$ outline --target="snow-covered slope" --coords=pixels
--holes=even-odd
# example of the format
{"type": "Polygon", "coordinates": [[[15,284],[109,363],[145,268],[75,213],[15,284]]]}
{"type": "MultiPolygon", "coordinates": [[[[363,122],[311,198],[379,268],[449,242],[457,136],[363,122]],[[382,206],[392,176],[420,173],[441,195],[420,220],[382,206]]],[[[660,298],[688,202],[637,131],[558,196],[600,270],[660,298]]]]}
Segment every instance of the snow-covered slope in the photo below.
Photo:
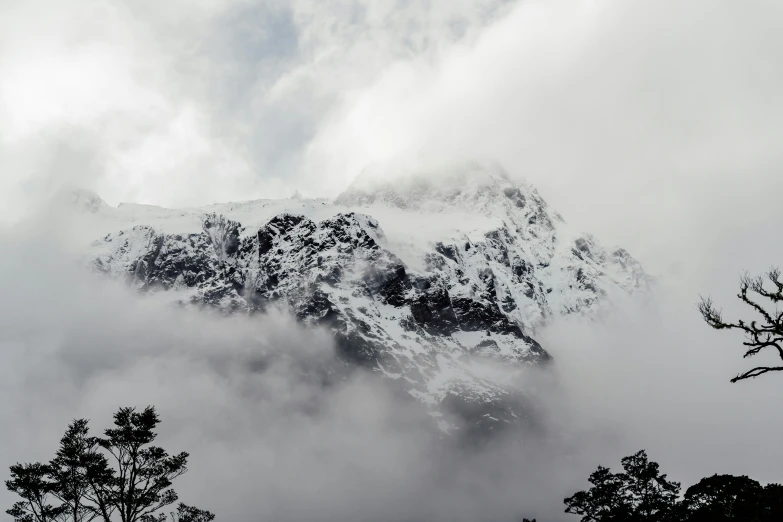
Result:
{"type": "MultiPolygon", "coordinates": [[[[575,234],[530,185],[514,180],[497,164],[465,163],[437,173],[419,173],[387,183],[361,178],[334,201],[295,198],[222,204],[196,209],[169,209],[138,205],[108,206],[93,194],[82,193],[75,200],[103,237],[93,243],[89,258],[95,271],[126,279],[141,292],[168,291],[179,302],[210,306],[228,313],[257,313],[276,305],[287,308],[304,322],[332,330],[343,358],[385,375],[413,397],[431,408],[434,416],[446,411],[464,416],[472,430],[484,431],[525,421],[524,397],[508,371],[500,381],[480,361],[490,361],[509,368],[546,363],[550,356],[534,339],[536,329],[556,314],[592,314],[616,296],[647,289],[648,280],[639,264],[623,249],[605,249],[592,236],[575,234]]],[[[443,421],[443,430],[454,428],[443,421]]]]}

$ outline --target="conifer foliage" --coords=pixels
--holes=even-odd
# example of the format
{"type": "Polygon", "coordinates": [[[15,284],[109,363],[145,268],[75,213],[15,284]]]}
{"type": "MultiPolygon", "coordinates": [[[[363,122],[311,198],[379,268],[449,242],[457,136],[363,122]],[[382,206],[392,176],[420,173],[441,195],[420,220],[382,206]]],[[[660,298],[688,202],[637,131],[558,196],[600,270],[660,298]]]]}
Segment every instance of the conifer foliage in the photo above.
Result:
{"type": "Polygon", "coordinates": [[[174,455],[153,444],[157,435],[154,431],[161,420],[152,406],[140,411],[130,407],[120,408],[114,415],[113,427],[105,430],[103,437],[89,436],[88,420],[80,419],[71,422],[62,438],[54,458],[48,463],[16,464],[10,467],[11,477],[6,483],[7,488],[22,498],[6,511],[17,522],[90,522],[94,520],[106,522],[164,522],[169,516],[172,522],[210,522],[215,518],[212,513],[179,503],[174,511],[166,511],[178,501],[178,496],[172,488],[173,481],[187,471],[188,454],[184,452],[174,455]]]}

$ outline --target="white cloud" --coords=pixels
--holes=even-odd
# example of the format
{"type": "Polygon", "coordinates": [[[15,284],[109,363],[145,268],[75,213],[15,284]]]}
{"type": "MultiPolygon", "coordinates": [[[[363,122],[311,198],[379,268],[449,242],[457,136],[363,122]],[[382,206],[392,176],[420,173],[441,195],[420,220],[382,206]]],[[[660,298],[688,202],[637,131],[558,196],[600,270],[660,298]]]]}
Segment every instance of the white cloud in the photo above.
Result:
{"type": "MultiPolygon", "coordinates": [[[[0,468],[5,469],[16,461],[49,460],[64,428],[72,417],[90,418],[93,431],[105,428],[118,407],[156,405],[163,419],[158,442],[168,450],[191,452],[190,471],[176,487],[183,501],[216,511],[221,520],[389,520],[473,521],[488,516],[494,520],[510,520],[523,513],[552,512],[556,521],[562,492],[569,489],[559,472],[575,466],[580,477],[589,470],[580,456],[562,459],[557,441],[539,442],[532,437],[521,445],[501,443],[483,450],[461,449],[443,438],[417,401],[391,392],[378,378],[359,372],[325,386],[324,371],[334,364],[332,338],[325,332],[305,330],[287,316],[219,318],[172,308],[167,300],[139,299],[126,289],[97,280],[79,268],[62,233],[69,223],[43,224],[0,237],[11,250],[0,261],[0,391],[4,398],[0,411],[4,431],[0,468]]],[[[2,489],[0,504],[11,505],[14,496],[2,489]]]]}
{"type": "Polygon", "coordinates": [[[779,67],[780,5],[773,1],[624,2],[467,0],[443,2],[237,0],[230,2],[132,2],[94,0],[73,6],[41,0],[2,6],[4,50],[0,59],[3,158],[6,221],[37,197],[40,181],[87,185],[112,202],[130,200],[169,205],[189,205],[217,200],[288,196],[296,187],[311,195],[336,195],[368,162],[415,154],[450,157],[456,153],[496,156],[508,169],[528,177],[570,219],[626,244],[641,235],[663,235],[661,227],[679,226],[687,216],[706,216],[699,226],[711,221],[717,208],[738,193],[745,198],[764,198],[780,189],[778,139],[783,106],[777,95],[783,82],[779,67]],[[51,150],[69,145],[73,135],[79,135],[94,155],[92,167],[57,174],[51,150]],[[617,230],[616,214],[634,222],[640,234],[617,230]]]}
{"type": "MultiPolygon", "coordinates": [[[[348,92],[360,90],[394,62],[428,53],[476,31],[476,23],[490,18],[497,0],[465,1],[451,5],[389,2],[291,2],[237,0],[230,2],[124,2],[117,0],[93,0],[73,6],[42,0],[2,6],[3,51],[0,55],[0,142],[5,158],[4,222],[18,217],[56,185],[82,185],[99,191],[110,203],[124,200],[171,205],[189,205],[219,200],[286,196],[304,181],[299,164],[301,152],[324,119],[348,92]],[[60,161],[53,149],[73,147],[74,135],[89,143],[91,167],[57,172],[60,161]]],[[[314,193],[324,192],[320,183],[310,187],[314,193]]]]}
{"type": "Polygon", "coordinates": [[[781,132],[783,74],[773,65],[780,60],[781,8],[776,2],[594,2],[547,1],[519,2],[509,14],[486,27],[473,42],[450,45],[436,61],[418,57],[391,65],[370,85],[332,113],[308,146],[305,167],[313,179],[327,173],[321,186],[338,190],[369,161],[420,153],[447,157],[472,153],[496,157],[510,170],[528,177],[569,220],[652,257],[671,240],[675,250],[687,248],[692,236],[708,226],[744,226],[782,217],[774,199],[783,187],[783,160],[778,143],[781,132]]]}
{"type": "MultiPolygon", "coordinates": [[[[0,222],[19,221],[62,185],[92,187],[111,203],[126,200],[174,206],[288,195],[297,187],[308,195],[336,195],[367,163],[412,157],[491,156],[535,184],[568,221],[631,250],[661,278],[666,313],[647,325],[643,315],[605,332],[567,324],[546,334],[565,376],[566,392],[583,400],[584,411],[617,423],[625,454],[647,444],[676,478],[732,470],[771,479],[775,441],[761,436],[746,462],[733,444],[749,430],[763,434],[781,431],[771,412],[779,384],[771,379],[733,386],[724,381],[742,366],[732,337],[712,337],[693,309],[698,293],[709,293],[731,306],[738,274],[745,268],[758,272],[783,259],[780,237],[783,155],[779,144],[783,129],[783,5],[775,0],[609,1],[563,0],[425,2],[277,0],[131,2],[92,0],[79,3],[34,0],[0,3],[0,222]]],[[[123,353],[101,351],[107,345],[129,348],[151,323],[164,343],[238,346],[248,338],[216,339],[230,330],[218,326],[206,340],[161,326],[158,316],[127,303],[106,308],[53,275],[55,263],[36,267],[16,257],[3,259],[2,340],[4,397],[15,397],[4,412],[4,460],[36,456],[75,411],[106,414],[133,382],[148,387],[149,398],[169,397],[166,410],[183,429],[175,434],[228,481],[244,462],[257,467],[240,476],[255,479],[259,468],[275,465],[273,447],[292,425],[282,424],[279,432],[245,411],[256,406],[242,382],[228,382],[206,365],[181,366],[180,352],[146,357],[115,371],[123,353]],[[191,397],[223,423],[200,422],[191,397]],[[79,371],[79,356],[110,365],[79,371]],[[50,361],[74,361],[64,372],[50,361]],[[73,304],[87,302],[83,315],[73,304]],[[274,438],[256,441],[258,431],[274,438]],[[156,370],[175,377],[167,383],[156,370]]],[[[219,503],[228,520],[243,520],[256,511],[254,486],[246,482],[236,484],[245,502],[232,503],[194,483],[192,489],[219,503]]],[[[580,484],[591,466],[551,466],[554,484],[580,484]]],[[[366,407],[339,396],[338,418],[350,423],[367,414],[366,407]]],[[[518,484],[544,495],[511,471],[502,496],[511,499],[518,484]]],[[[407,463],[408,440],[389,438],[393,457],[407,463]]],[[[395,483],[398,500],[411,493],[399,474],[372,478],[395,483]]],[[[335,484],[318,472],[305,485],[312,491],[335,484]]],[[[300,467],[283,469],[282,486],[301,479],[300,467]]],[[[371,482],[340,468],[357,492],[371,482]]],[[[377,464],[372,445],[352,457],[377,464]]],[[[353,438],[325,439],[343,451],[353,438]]],[[[328,471],[343,458],[339,451],[326,457],[328,471]]],[[[613,451],[602,452],[598,440],[591,465],[613,451]]],[[[272,499],[281,486],[262,480],[272,499]]],[[[331,423],[324,424],[329,435],[346,435],[331,423]]],[[[388,428],[375,417],[368,433],[388,428]]],[[[319,440],[291,438],[318,450],[319,440]]],[[[292,443],[284,448],[293,459],[298,448],[292,443]]]]}

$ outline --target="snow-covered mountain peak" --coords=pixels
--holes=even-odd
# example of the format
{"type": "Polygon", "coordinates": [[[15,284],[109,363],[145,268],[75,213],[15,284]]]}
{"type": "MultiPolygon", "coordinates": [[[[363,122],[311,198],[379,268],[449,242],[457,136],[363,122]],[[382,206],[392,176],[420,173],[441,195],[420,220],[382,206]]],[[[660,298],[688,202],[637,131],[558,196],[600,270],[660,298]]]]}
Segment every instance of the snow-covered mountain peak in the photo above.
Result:
{"type": "Polygon", "coordinates": [[[366,169],[334,202],[348,207],[371,208],[385,207],[432,214],[443,213],[468,212],[513,223],[516,228],[534,220],[549,223],[562,220],[559,214],[551,210],[534,187],[525,181],[510,175],[499,163],[481,160],[471,160],[448,164],[405,166],[395,170],[395,166],[374,166],[366,169]]]}
{"type": "Polygon", "coordinates": [[[589,315],[611,304],[613,297],[646,290],[649,281],[640,264],[624,250],[604,247],[594,237],[574,231],[546,204],[533,187],[512,177],[500,165],[484,162],[462,162],[452,166],[367,172],[334,202],[301,198],[223,203],[200,208],[172,209],[141,205],[105,206],[98,197],[82,197],[99,210],[81,217],[98,225],[82,228],[96,231],[89,258],[93,270],[126,280],[140,292],[168,292],[177,302],[215,308],[225,313],[256,313],[281,305],[304,322],[332,330],[341,353],[348,360],[368,367],[399,384],[413,397],[437,411],[455,411],[470,417],[470,425],[491,429],[523,422],[526,410],[515,401],[517,384],[496,382],[477,371],[476,362],[490,360],[510,368],[548,362],[549,356],[535,339],[537,328],[556,316],[571,314],[589,315]]]}
{"type": "Polygon", "coordinates": [[[514,186],[509,175],[501,165],[491,162],[474,160],[456,163],[404,165],[395,164],[372,165],[365,169],[349,187],[336,199],[337,204],[354,205],[365,205],[382,202],[399,208],[438,211],[448,205],[464,207],[473,207],[477,200],[489,194],[495,194],[514,186]]]}

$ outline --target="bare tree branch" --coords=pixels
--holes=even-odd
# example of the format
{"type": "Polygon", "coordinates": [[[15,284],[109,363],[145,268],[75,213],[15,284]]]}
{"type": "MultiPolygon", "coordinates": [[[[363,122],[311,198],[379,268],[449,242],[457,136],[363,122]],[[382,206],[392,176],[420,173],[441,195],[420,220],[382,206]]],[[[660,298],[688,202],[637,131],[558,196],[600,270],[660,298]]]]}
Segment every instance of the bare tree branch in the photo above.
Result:
{"type": "MultiPolygon", "coordinates": [[[[768,271],[765,277],[751,277],[746,274],[741,278],[738,298],[752,309],[761,317],[761,321],[753,320],[749,323],[741,319],[734,322],[724,321],[722,311],[716,307],[710,297],[702,297],[698,305],[698,309],[706,323],[716,329],[735,329],[744,332],[746,339],[742,344],[747,348],[743,358],[751,357],[767,349],[774,349],[774,353],[783,361],[783,311],[779,310],[778,303],[783,301],[783,283],[780,270],[775,268],[768,271]],[[773,304],[774,312],[770,310],[759,302],[759,298],[767,299],[773,304]],[[769,289],[764,285],[769,281],[774,288],[769,289]]],[[[783,371],[783,367],[765,366],[759,366],[736,376],[731,382],[754,378],[769,372],[783,371]]]]}
{"type": "Polygon", "coordinates": [[[783,366],[779,367],[758,367],[738,375],[734,378],[730,382],[734,383],[740,380],[757,377],[765,373],[775,371],[783,371],[783,366]]]}

